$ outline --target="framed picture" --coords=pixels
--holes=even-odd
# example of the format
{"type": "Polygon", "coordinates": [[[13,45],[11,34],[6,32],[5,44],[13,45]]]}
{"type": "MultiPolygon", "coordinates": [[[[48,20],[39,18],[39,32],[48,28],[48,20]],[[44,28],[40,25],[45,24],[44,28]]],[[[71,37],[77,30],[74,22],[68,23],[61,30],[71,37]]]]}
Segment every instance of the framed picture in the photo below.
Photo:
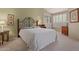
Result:
{"type": "Polygon", "coordinates": [[[9,25],[13,25],[14,23],[14,15],[12,14],[8,14],[7,19],[8,19],[7,24],[9,25]]]}
{"type": "Polygon", "coordinates": [[[79,22],[78,11],[78,9],[74,9],[76,10],[72,10],[70,13],[70,22],[79,22]]]}

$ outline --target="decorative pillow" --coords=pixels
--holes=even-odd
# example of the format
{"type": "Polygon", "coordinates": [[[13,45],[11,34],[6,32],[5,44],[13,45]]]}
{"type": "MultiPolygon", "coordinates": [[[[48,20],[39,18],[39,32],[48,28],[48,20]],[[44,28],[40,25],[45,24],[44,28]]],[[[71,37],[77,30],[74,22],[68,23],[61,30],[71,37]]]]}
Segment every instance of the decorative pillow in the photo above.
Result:
{"type": "Polygon", "coordinates": [[[24,27],[21,29],[32,29],[34,27],[24,27]]]}

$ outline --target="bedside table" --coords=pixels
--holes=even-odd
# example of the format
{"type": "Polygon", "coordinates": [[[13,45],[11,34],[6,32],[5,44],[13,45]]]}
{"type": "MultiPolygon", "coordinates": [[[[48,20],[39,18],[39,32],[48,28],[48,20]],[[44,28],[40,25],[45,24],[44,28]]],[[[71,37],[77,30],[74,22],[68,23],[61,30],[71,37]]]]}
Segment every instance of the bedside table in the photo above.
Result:
{"type": "Polygon", "coordinates": [[[0,34],[2,37],[2,43],[3,45],[5,35],[7,35],[7,40],[5,41],[9,41],[9,31],[1,31],[0,34]]]}
{"type": "Polygon", "coordinates": [[[69,36],[68,35],[68,26],[62,26],[62,34],[69,36]]]}

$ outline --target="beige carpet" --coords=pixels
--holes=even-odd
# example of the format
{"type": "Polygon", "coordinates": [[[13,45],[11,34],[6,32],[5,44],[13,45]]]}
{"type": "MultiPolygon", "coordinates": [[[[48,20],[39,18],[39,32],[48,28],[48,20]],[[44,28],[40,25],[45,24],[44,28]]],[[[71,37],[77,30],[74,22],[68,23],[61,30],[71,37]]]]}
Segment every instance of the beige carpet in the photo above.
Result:
{"type": "Polygon", "coordinates": [[[63,35],[59,33],[57,34],[58,38],[57,36],[57,41],[54,43],[53,43],[42,49],[42,51],[79,51],[79,41],[77,41],[73,39],[71,39],[66,36],[63,35]]]}
{"type": "Polygon", "coordinates": [[[22,39],[18,38],[14,38],[14,40],[8,42],[3,44],[4,45],[0,46],[0,51],[25,51],[29,48],[27,48],[27,44],[25,44],[25,43],[22,39]]]}
{"type": "MultiPolygon", "coordinates": [[[[51,44],[40,50],[43,51],[79,51],[79,41],[74,40],[67,37],[59,33],[56,35],[58,36],[56,42],[55,43],[51,43],[51,44]]],[[[18,38],[14,38],[14,40],[10,41],[2,46],[0,46],[0,51],[26,51],[30,50],[30,48],[29,50],[26,43],[25,45],[25,43],[22,39],[18,38]]]]}

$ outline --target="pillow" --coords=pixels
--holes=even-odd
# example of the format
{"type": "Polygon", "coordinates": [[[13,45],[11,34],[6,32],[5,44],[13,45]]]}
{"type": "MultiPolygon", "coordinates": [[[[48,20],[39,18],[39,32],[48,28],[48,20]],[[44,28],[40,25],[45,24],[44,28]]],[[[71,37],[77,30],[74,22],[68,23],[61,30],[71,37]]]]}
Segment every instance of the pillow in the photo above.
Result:
{"type": "Polygon", "coordinates": [[[34,27],[24,27],[21,29],[32,29],[34,27]]]}

